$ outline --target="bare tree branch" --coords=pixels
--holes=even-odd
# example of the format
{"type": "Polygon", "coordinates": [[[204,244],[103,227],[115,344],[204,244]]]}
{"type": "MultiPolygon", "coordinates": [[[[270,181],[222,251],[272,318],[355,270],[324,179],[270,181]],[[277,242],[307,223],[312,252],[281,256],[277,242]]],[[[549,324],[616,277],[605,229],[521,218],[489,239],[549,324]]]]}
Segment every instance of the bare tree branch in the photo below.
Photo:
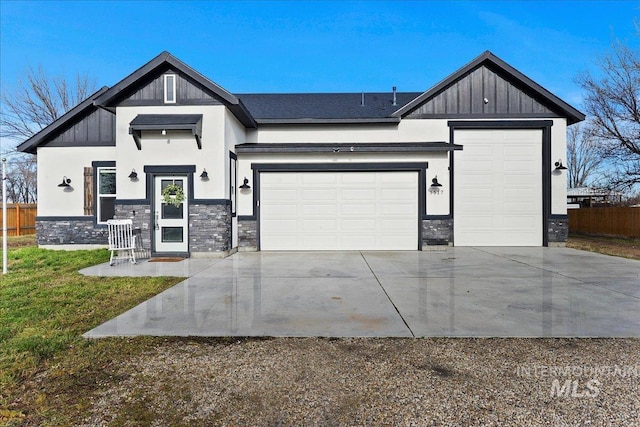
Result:
{"type": "Polygon", "coordinates": [[[599,61],[598,66],[601,77],[596,77],[587,71],[578,77],[578,81],[586,93],[584,104],[587,112],[591,117],[593,137],[599,141],[599,152],[613,167],[606,176],[609,188],[629,188],[640,182],[640,52],[631,49],[620,42],[615,42],[611,53],[599,61]]]}
{"type": "Polygon", "coordinates": [[[567,128],[567,160],[569,187],[574,188],[587,186],[592,182],[601,165],[604,160],[599,151],[598,142],[594,135],[594,130],[587,125],[576,124],[567,128]]]}

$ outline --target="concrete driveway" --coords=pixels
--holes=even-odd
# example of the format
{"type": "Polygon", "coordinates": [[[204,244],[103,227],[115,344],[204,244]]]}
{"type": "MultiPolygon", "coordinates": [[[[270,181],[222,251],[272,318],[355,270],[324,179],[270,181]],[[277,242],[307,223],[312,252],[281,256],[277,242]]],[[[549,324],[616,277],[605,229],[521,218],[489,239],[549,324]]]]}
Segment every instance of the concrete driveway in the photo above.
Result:
{"type": "Polygon", "coordinates": [[[404,252],[268,252],[238,253],[221,260],[188,259],[177,263],[157,263],[123,264],[112,267],[105,264],[81,270],[82,274],[100,276],[146,276],[165,275],[184,276],[188,279],[85,334],[89,338],[142,335],[198,336],[312,336],[335,337],[360,336],[425,337],[640,337],[640,262],[564,248],[519,248],[453,247],[442,251],[404,252]]]}

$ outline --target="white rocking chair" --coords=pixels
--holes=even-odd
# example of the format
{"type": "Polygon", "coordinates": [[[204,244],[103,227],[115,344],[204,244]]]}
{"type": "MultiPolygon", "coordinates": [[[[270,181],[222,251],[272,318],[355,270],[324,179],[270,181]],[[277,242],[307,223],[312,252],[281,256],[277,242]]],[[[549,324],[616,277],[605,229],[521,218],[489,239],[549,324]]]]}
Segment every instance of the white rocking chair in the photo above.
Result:
{"type": "Polygon", "coordinates": [[[136,264],[135,252],[136,246],[136,237],[133,233],[132,226],[132,220],[128,219],[124,220],[114,220],[107,220],[109,250],[111,251],[110,260],[110,266],[113,266],[115,262],[114,254],[117,254],[117,259],[121,258],[121,253],[126,251],[126,257],[132,264],[136,264]]]}

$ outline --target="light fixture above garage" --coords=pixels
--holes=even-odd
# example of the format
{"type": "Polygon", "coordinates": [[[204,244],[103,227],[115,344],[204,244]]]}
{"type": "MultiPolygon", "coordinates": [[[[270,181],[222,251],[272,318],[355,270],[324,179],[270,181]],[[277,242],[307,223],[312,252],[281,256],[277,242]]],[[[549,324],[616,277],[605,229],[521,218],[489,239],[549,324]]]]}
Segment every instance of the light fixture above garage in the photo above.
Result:
{"type": "Polygon", "coordinates": [[[432,184],[430,185],[429,192],[433,194],[439,194],[443,192],[442,188],[442,184],[438,183],[437,174],[432,180],[432,184]]]}
{"type": "Polygon", "coordinates": [[[137,181],[138,177],[137,178],[137,173],[134,168],[128,176],[128,178],[132,181],[137,181]]]}
{"type": "Polygon", "coordinates": [[[249,184],[248,185],[249,181],[248,178],[244,177],[243,182],[244,183],[240,186],[238,187],[242,190],[246,190],[251,188],[249,184]]]}
{"type": "Polygon", "coordinates": [[[555,169],[556,171],[565,170],[567,169],[563,164],[561,159],[560,159],[556,162],[555,163],[555,169]]]}

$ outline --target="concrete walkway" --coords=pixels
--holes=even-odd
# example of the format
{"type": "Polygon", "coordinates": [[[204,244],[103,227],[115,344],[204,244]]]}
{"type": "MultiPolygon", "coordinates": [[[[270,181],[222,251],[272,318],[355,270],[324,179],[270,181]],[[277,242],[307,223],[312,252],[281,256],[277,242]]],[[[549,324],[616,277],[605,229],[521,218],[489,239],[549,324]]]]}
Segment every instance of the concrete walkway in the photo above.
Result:
{"type": "Polygon", "coordinates": [[[81,274],[97,276],[182,276],[188,279],[85,334],[89,338],[142,335],[201,336],[313,336],[336,337],[359,336],[425,337],[440,336],[483,337],[640,337],[640,262],[565,248],[478,248],[456,247],[432,252],[264,252],[238,253],[221,260],[188,259],[177,263],[157,263],[123,264],[112,267],[104,264],[82,270],[81,274]]]}

